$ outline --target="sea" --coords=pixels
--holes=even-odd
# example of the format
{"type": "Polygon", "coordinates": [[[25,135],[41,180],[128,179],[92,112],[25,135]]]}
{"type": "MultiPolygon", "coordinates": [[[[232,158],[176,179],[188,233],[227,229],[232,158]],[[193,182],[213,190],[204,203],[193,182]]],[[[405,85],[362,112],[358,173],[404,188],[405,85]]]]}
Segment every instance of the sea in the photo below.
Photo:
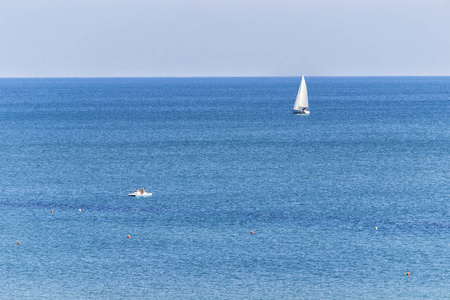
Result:
{"type": "Polygon", "coordinates": [[[210,78],[2,78],[0,84],[0,299],[437,299],[450,298],[450,77],[306,77],[311,115],[293,115],[292,110],[300,83],[300,77],[210,78]],[[136,198],[127,196],[138,188],[154,194],[150,198],[136,198]]]}

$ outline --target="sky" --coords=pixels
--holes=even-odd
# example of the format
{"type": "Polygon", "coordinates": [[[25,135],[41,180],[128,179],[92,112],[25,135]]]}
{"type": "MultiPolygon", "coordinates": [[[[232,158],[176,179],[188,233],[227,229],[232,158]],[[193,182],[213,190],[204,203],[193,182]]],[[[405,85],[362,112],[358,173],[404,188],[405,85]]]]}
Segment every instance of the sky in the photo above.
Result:
{"type": "Polygon", "coordinates": [[[187,77],[222,76],[450,76],[450,0],[188,0],[0,0],[0,77],[187,77]]]}

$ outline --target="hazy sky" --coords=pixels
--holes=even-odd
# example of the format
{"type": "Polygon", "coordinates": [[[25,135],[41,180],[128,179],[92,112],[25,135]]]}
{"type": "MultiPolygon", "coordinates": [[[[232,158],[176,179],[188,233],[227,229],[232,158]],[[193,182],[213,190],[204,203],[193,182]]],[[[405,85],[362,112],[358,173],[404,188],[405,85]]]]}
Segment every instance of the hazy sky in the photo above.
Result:
{"type": "Polygon", "coordinates": [[[297,76],[302,74],[311,76],[386,75],[450,75],[450,0],[216,0],[0,0],[0,77],[56,77],[137,76],[141,77],[166,76],[297,76]]]}

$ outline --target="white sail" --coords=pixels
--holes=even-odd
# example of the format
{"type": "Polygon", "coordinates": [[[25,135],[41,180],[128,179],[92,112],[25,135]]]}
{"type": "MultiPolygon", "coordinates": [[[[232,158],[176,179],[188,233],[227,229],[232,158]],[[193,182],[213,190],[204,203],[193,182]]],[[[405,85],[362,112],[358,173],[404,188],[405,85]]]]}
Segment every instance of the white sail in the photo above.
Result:
{"type": "Polygon", "coordinates": [[[294,106],[294,111],[296,111],[300,110],[304,108],[308,108],[308,100],[307,89],[304,77],[303,75],[301,83],[297,96],[294,106]]]}

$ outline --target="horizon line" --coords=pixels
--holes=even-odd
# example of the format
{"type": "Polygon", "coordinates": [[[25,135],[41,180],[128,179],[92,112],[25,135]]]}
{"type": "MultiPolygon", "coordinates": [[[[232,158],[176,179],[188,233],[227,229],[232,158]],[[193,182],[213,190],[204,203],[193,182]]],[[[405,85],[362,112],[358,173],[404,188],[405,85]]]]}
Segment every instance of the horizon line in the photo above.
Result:
{"type": "Polygon", "coordinates": [[[271,76],[260,76],[256,75],[252,76],[247,76],[239,75],[237,76],[22,76],[13,76],[9,77],[5,76],[0,76],[0,79],[93,79],[98,78],[113,79],[118,78],[116,79],[151,78],[295,78],[304,76],[307,77],[450,77],[450,75],[310,75],[301,75],[271,76]]]}

